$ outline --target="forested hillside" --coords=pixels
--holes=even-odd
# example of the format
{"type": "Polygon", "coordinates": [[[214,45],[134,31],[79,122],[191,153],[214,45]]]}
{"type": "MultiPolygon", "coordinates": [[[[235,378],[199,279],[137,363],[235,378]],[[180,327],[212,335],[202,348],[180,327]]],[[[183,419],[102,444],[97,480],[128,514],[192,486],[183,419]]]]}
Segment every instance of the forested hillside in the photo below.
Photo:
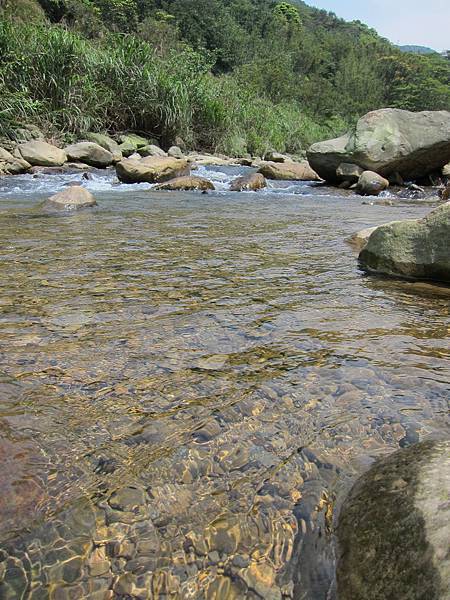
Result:
{"type": "Polygon", "coordinates": [[[0,29],[0,126],[4,132],[26,119],[50,130],[79,134],[89,129],[110,130],[132,129],[147,132],[167,144],[180,135],[188,145],[235,154],[260,153],[269,148],[299,153],[311,142],[340,132],[359,116],[372,109],[389,106],[414,110],[431,109],[450,109],[450,61],[437,54],[423,55],[406,54],[359,22],[348,23],[327,12],[309,7],[301,1],[245,0],[38,0],[0,0],[2,19],[0,29]]]}

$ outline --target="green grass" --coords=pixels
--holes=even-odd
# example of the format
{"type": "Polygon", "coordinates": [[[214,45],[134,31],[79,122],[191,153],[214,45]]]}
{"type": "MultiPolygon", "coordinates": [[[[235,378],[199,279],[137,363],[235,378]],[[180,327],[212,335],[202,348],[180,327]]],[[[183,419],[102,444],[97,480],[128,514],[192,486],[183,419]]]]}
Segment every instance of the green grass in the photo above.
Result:
{"type": "Polygon", "coordinates": [[[260,154],[269,149],[301,153],[309,143],[332,134],[346,126],[343,122],[334,121],[319,125],[305,115],[297,103],[275,104],[254,92],[248,91],[231,75],[218,77],[211,75],[209,62],[200,54],[184,46],[162,57],[157,55],[151,45],[134,36],[113,34],[99,40],[89,40],[77,33],[61,27],[17,24],[4,20],[0,24],[0,130],[4,133],[18,124],[32,122],[47,130],[78,136],[89,130],[110,131],[137,130],[158,138],[164,146],[172,143],[180,135],[190,147],[238,155],[248,152],[260,154]]]}

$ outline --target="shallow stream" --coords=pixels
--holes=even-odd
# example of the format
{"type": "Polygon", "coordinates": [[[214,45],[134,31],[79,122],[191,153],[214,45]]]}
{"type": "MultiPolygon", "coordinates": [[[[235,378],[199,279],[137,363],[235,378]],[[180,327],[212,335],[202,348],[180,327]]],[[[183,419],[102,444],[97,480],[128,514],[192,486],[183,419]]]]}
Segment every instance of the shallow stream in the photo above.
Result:
{"type": "Polygon", "coordinates": [[[360,272],[354,252],[344,241],[353,231],[392,220],[423,217],[431,206],[405,200],[388,206],[362,204],[362,198],[315,185],[273,182],[270,189],[256,193],[228,193],[229,180],[246,169],[202,167],[198,173],[211,177],[219,191],[206,194],[151,191],[151,185],[116,186],[112,174],[98,172],[85,184],[97,197],[99,208],[67,216],[46,215],[39,209],[39,200],[80,179],[80,175],[20,176],[0,179],[0,599],[89,598],[100,600],[110,598],[309,599],[333,598],[334,553],[333,522],[340,501],[354,480],[376,457],[430,436],[448,435],[450,375],[450,288],[370,277],[360,272]]]}

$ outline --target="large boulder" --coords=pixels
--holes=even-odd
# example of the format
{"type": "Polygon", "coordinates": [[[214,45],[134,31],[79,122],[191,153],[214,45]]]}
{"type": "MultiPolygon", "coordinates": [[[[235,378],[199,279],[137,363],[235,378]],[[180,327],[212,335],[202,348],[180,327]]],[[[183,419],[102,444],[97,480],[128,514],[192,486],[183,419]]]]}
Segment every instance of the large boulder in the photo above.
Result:
{"type": "Polygon", "coordinates": [[[85,137],[88,141],[97,144],[112,154],[114,163],[119,162],[123,157],[118,143],[113,139],[109,136],[105,134],[93,132],[88,132],[85,137]]]}
{"type": "Polygon", "coordinates": [[[190,191],[197,191],[195,190],[205,191],[214,190],[215,188],[212,182],[204,178],[196,176],[182,176],[170,180],[164,183],[161,183],[154,187],[155,190],[171,190],[175,191],[179,190],[190,191]]]}
{"type": "Polygon", "coordinates": [[[389,187],[389,181],[384,178],[376,173],[371,171],[364,171],[359,178],[356,189],[360,195],[369,196],[377,196],[383,191],[389,187]]]}
{"type": "Polygon", "coordinates": [[[33,166],[60,166],[67,162],[67,156],[65,151],[42,140],[33,140],[19,145],[18,149],[23,159],[33,166]]]}
{"type": "Polygon", "coordinates": [[[232,181],[230,187],[230,191],[256,191],[267,187],[267,183],[265,177],[260,173],[250,173],[250,174],[239,177],[232,181]]]}
{"type": "Polygon", "coordinates": [[[398,109],[381,109],[367,114],[358,121],[355,128],[347,134],[339,138],[313,144],[307,152],[308,159],[313,169],[325,180],[336,183],[339,179],[336,172],[341,163],[353,163],[366,170],[373,171],[387,177],[398,173],[405,181],[425,176],[442,168],[450,159],[450,111],[427,111],[415,113],[398,109]]]}
{"type": "Polygon", "coordinates": [[[80,142],[64,148],[69,160],[76,162],[81,162],[95,167],[104,168],[111,165],[113,162],[113,154],[101,146],[93,142],[80,142]]]}
{"type": "Polygon", "coordinates": [[[286,162],[282,163],[268,162],[263,163],[258,172],[268,179],[277,180],[309,181],[319,181],[320,178],[316,172],[312,169],[307,161],[300,162],[286,162]]]}
{"type": "Polygon", "coordinates": [[[77,185],[78,186],[71,186],[63,191],[56,194],[46,200],[43,205],[43,208],[48,210],[65,211],[74,211],[92,207],[98,205],[94,197],[89,191],[82,187],[77,185]]]}
{"type": "Polygon", "coordinates": [[[450,440],[422,442],[399,451],[379,461],[363,476],[357,481],[341,509],[337,531],[339,547],[337,574],[338,596],[340,600],[382,600],[386,599],[433,600],[448,600],[450,587],[450,440]]]}
{"type": "Polygon", "coordinates": [[[430,212],[425,218],[411,221],[399,221],[380,226],[371,234],[366,246],[359,255],[360,264],[365,270],[411,279],[433,280],[450,283],[450,201],[430,212]]]}
{"type": "Polygon", "coordinates": [[[0,147],[0,175],[12,175],[24,173],[30,169],[31,165],[26,161],[22,158],[15,157],[11,153],[4,149],[0,147]]]}
{"type": "Polygon", "coordinates": [[[139,160],[133,159],[126,159],[120,162],[116,165],[116,169],[119,180],[125,183],[138,183],[143,182],[154,183],[158,183],[190,174],[190,169],[187,161],[168,157],[147,157],[139,160]]]}

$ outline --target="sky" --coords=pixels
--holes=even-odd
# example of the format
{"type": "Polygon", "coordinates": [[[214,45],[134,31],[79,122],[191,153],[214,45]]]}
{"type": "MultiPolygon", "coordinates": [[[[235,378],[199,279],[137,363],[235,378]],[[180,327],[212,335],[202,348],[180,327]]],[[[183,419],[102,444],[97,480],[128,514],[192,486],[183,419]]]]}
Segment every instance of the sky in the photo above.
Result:
{"type": "Polygon", "coordinates": [[[307,4],[333,12],[338,16],[348,20],[359,20],[377,30],[379,34],[391,40],[394,44],[403,45],[409,44],[427,46],[439,51],[450,49],[450,0],[305,0],[307,4]]]}

